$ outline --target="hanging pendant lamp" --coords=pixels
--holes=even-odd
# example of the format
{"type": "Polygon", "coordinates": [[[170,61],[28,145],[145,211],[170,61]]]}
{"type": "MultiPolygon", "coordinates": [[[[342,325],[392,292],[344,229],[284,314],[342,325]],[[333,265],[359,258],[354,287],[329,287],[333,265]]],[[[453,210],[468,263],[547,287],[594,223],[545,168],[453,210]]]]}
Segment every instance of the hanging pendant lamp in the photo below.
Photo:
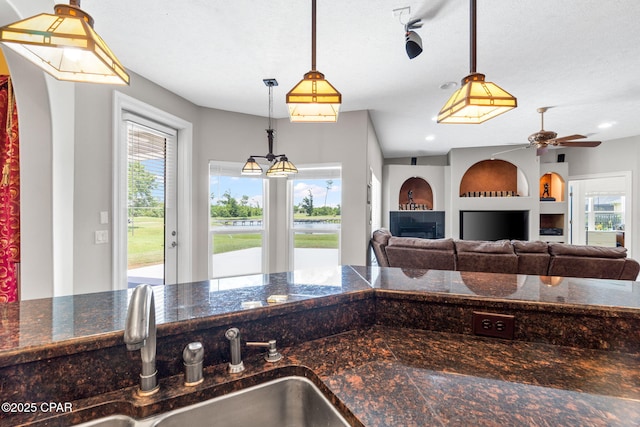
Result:
{"type": "Polygon", "coordinates": [[[316,0],[312,0],[312,70],[306,73],[303,78],[286,96],[286,103],[288,104],[290,119],[291,122],[337,122],[338,116],[341,101],[341,94],[325,79],[323,74],[316,69],[316,0]]]}
{"type": "Polygon", "coordinates": [[[263,171],[261,166],[257,163],[256,158],[263,158],[272,163],[266,174],[267,177],[286,177],[292,174],[299,173],[294,164],[290,162],[285,154],[273,154],[274,135],[275,131],[272,127],[272,105],[273,101],[272,88],[278,84],[276,79],[264,79],[263,81],[269,89],[269,104],[268,127],[266,130],[268,138],[268,152],[265,156],[257,155],[251,155],[243,167],[241,173],[243,175],[261,175],[263,171]]]}
{"type": "Polygon", "coordinates": [[[0,42],[41,68],[58,80],[125,85],[129,83],[129,76],[125,69],[102,39],[93,29],[93,18],[80,9],[80,0],[71,0],[69,5],[59,4],[54,6],[55,15],[44,13],[10,24],[0,28],[0,42]]]}
{"type": "Polygon", "coordinates": [[[476,73],[476,0],[470,0],[470,74],[462,79],[462,85],[449,99],[439,112],[437,119],[437,123],[466,124],[477,124],[481,123],[517,107],[517,99],[494,83],[485,81],[485,74],[476,73]]]}

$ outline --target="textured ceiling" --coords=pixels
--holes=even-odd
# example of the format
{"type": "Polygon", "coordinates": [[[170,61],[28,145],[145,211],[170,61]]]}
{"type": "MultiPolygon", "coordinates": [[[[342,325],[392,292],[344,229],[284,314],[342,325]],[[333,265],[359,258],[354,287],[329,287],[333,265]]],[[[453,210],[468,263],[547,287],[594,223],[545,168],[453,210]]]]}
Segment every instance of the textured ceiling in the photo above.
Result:
{"type": "MultiPolygon", "coordinates": [[[[552,106],[545,117],[545,127],[562,135],[581,133],[603,141],[640,134],[640,120],[636,117],[640,102],[640,3],[636,0],[478,0],[477,70],[518,98],[518,108],[481,125],[443,125],[432,120],[454,89],[439,89],[442,83],[460,80],[469,73],[469,1],[463,0],[400,1],[396,0],[317,0],[317,67],[343,95],[342,111],[369,110],[385,157],[435,155],[447,153],[451,148],[527,143],[527,136],[541,128],[537,107],[552,106]],[[423,41],[424,53],[411,61],[405,53],[403,24],[410,18],[424,17],[424,26],[417,30],[423,41]],[[394,16],[393,9],[410,6],[412,15],[394,16]],[[599,129],[600,123],[615,122],[609,129],[599,129]]],[[[285,95],[311,67],[311,1],[273,0],[269,1],[247,0],[221,1],[205,0],[82,0],[81,8],[94,17],[96,31],[105,39],[126,68],[201,106],[266,116],[268,95],[262,79],[275,77],[280,85],[274,89],[274,117],[286,117],[285,95]]]]}

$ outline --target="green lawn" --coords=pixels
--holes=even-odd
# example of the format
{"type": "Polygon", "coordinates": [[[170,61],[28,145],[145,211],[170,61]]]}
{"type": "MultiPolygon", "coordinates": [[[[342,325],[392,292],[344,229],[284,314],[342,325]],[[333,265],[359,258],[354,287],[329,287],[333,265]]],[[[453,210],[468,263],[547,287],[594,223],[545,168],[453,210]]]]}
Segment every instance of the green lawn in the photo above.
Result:
{"type": "Polygon", "coordinates": [[[338,244],[339,238],[338,234],[318,234],[296,233],[294,236],[294,248],[327,248],[338,249],[338,244]]]}
{"type": "MultiPolygon", "coordinates": [[[[213,237],[213,254],[217,254],[262,246],[262,239],[260,233],[254,233],[246,234],[215,234],[213,237]]],[[[296,248],[338,248],[338,234],[313,234],[301,233],[295,235],[294,239],[296,248]]]]}
{"type": "Polygon", "coordinates": [[[213,236],[213,254],[217,254],[262,246],[262,236],[258,233],[253,233],[249,234],[217,234],[213,236]]]}
{"type": "MultiPolygon", "coordinates": [[[[128,228],[128,268],[135,268],[162,263],[164,262],[164,219],[152,217],[134,217],[128,228]]],[[[231,233],[227,234],[215,234],[213,238],[213,254],[217,254],[262,246],[262,238],[260,233],[231,233]]],[[[338,234],[317,234],[295,233],[295,248],[338,248],[338,234]]],[[[321,217],[316,217],[300,216],[300,219],[324,219],[321,217]]]]}
{"type": "Polygon", "coordinates": [[[164,263],[164,219],[153,217],[134,217],[128,228],[128,269],[163,263],[164,263]]]}

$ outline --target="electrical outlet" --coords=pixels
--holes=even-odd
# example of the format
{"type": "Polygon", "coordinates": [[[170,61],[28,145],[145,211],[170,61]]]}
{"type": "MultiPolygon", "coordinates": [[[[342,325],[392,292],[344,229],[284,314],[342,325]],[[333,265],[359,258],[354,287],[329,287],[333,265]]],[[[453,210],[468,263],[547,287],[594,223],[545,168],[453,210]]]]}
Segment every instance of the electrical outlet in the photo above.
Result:
{"type": "Polygon", "coordinates": [[[475,312],[474,310],[472,319],[473,329],[473,334],[512,340],[514,339],[515,323],[515,316],[511,315],[481,312],[475,312]]]}

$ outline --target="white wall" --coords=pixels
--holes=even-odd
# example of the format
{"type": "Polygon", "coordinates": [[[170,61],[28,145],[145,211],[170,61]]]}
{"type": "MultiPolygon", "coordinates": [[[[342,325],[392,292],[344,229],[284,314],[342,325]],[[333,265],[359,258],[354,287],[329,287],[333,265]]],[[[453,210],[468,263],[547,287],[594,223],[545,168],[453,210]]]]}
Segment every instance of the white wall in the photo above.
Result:
{"type": "Polygon", "coordinates": [[[536,151],[532,149],[515,150],[495,156],[496,159],[504,160],[514,164],[523,175],[526,182],[519,182],[519,192],[521,188],[523,194],[519,197],[485,197],[481,198],[467,197],[459,197],[459,189],[462,178],[468,169],[475,163],[492,158],[492,154],[510,148],[502,146],[456,149],[450,151],[450,187],[451,199],[447,215],[451,219],[452,237],[460,238],[459,217],[459,212],[463,210],[529,210],[529,238],[535,238],[539,232],[539,196],[538,192],[539,180],[539,159],[536,155],[536,151]]]}
{"type": "MultiPolygon", "coordinates": [[[[632,137],[608,141],[604,141],[600,146],[593,148],[567,148],[551,150],[541,158],[543,162],[551,162],[555,161],[557,154],[565,153],[565,160],[568,164],[569,179],[601,174],[609,175],[627,171],[631,172],[631,199],[632,219],[631,224],[636,226],[632,228],[631,233],[632,240],[636,249],[640,243],[640,220],[640,194],[638,190],[640,186],[640,136],[632,137]]],[[[637,259],[637,249],[629,255],[637,259]]]]}
{"type": "Polygon", "coordinates": [[[113,94],[116,90],[178,117],[192,123],[198,119],[198,107],[189,102],[131,72],[131,85],[126,87],[105,85],[76,84],[75,111],[75,146],[74,237],[73,263],[74,267],[74,293],[84,293],[108,290],[112,289],[112,260],[113,224],[112,190],[113,172],[113,94]],[[94,237],[95,231],[106,227],[99,222],[101,210],[109,212],[109,223],[108,227],[110,239],[108,244],[95,244],[94,237]]]}
{"type": "MultiPolygon", "coordinates": [[[[22,296],[27,299],[74,293],[84,293],[110,290],[112,285],[112,244],[94,244],[95,230],[106,228],[99,222],[101,210],[109,212],[109,236],[113,236],[112,182],[113,178],[112,115],[114,89],[194,124],[193,145],[193,236],[192,259],[193,280],[206,280],[208,276],[208,160],[244,161],[248,155],[267,152],[266,118],[198,107],[133,73],[129,87],[68,83],[53,80],[22,59],[9,53],[7,59],[13,73],[19,112],[22,152],[22,296]]],[[[370,227],[363,219],[367,217],[366,191],[370,168],[381,169],[382,157],[367,111],[342,113],[337,124],[291,124],[288,119],[276,120],[276,152],[285,152],[297,163],[340,163],[343,168],[343,230],[341,262],[345,264],[365,264],[370,227]]],[[[270,242],[270,272],[288,269],[286,251],[288,240],[281,231],[286,225],[286,212],[284,208],[275,217],[274,239],[270,242]]],[[[278,179],[268,193],[273,202],[285,207],[287,185],[278,179]]]]}

